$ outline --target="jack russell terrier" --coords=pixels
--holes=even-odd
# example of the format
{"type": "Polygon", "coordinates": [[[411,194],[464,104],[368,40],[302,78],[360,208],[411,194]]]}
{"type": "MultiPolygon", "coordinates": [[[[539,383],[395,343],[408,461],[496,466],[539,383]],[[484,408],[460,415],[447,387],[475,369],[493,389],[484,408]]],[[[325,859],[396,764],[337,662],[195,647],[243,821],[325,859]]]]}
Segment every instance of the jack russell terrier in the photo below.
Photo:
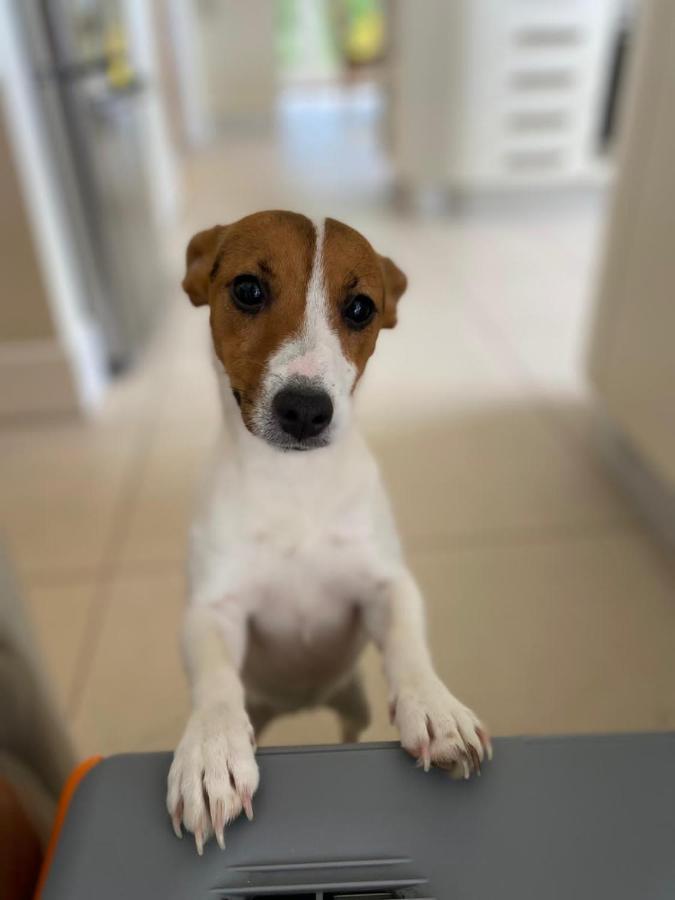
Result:
{"type": "Polygon", "coordinates": [[[344,741],[354,742],[369,722],[368,707],[355,665],[368,639],[381,651],[390,700],[390,713],[404,748],[427,771],[432,764],[466,779],[492,754],[488,733],[474,714],[448,691],[434,671],[426,639],[422,596],[402,556],[390,509],[374,459],[352,421],[352,396],[382,329],[395,326],[398,300],[406,288],[406,277],[390,259],[378,255],[362,235],[330,217],[318,223],[292,212],[268,211],[196,234],[189,243],[183,288],[195,306],[208,305],[220,396],[229,443],[223,438],[205,486],[190,535],[189,600],[182,636],[194,707],[169,771],[167,804],[176,834],[193,832],[199,854],[212,833],[223,848],[225,826],[243,811],[252,818],[252,798],[259,784],[254,738],[276,715],[322,704],[339,715],[344,741]]]}

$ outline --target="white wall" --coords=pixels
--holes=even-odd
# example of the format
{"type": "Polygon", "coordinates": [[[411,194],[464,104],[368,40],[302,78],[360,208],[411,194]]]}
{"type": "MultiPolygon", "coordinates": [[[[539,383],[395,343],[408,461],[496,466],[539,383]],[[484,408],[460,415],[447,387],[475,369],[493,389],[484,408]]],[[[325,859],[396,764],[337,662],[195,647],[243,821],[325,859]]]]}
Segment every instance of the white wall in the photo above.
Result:
{"type": "Polygon", "coordinates": [[[277,86],[276,55],[274,24],[275,0],[170,0],[168,8],[177,72],[177,78],[183,118],[188,141],[193,144],[203,143],[225,126],[232,124],[269,124],[272,119],[277,86]]]}
{"type": "Polygon", "coordinates": [[[233,120],[266,121],[272,116],[276,86],[276,58],[274,40],[275,2],[264,0],[196,0],[200,52],[205,70],[206,112],[217,126],[233,120]]]}
{"type": "Polygon", "coordinates": [[[614,425],[658,475],[675,489],[675,164],[675,4],[670,0],[651,0],[642,6],[638,48],[633,63],[633,83],[622,124],[618,174],[609,223],[604,263],[599,285],[598,307],[590,354],[590,372],[595,388],[614,425]]]}
{"type": "Polygon", "coordinates": [[[161,80],[161,72],[156,43],[156,23],[151,0],[125,0],[125,11],[130,43],[130,53],[134,67],[146,88],[142,98],[143,108],[142,122],[143,126],[142,139],[150,196],[158,228],[162,228],[175,219],[179,209],[181,197],[181,188],[176,152],[172,143],[161,80]]]}

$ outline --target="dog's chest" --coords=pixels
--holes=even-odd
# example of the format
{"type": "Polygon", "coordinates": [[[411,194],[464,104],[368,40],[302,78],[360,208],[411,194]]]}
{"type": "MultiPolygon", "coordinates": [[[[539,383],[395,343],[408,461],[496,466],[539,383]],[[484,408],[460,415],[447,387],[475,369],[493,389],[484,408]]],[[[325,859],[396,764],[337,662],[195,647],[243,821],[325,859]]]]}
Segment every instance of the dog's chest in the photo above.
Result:
{"type": "Polygon", "coordinates": [[[333,458],[329,455],[306,460],[281,458],[271,471],[263,470],[250,459],[244,472],[224,468],[212,487],[209,505],[193,536],[193,556],[206,575],[203,594],[212,599],[218,596],[236,597],[259,635],[270,642],[311,647],[351,631],[356,612],[382,579],[382,560],[377,548],[373,495],[374,470],[364,455],[358,455],[341,466],[329,465],[333,458]]]}
{"type": "Polygon", "coordinates": [[[252,619],[260,630],[280,638],[287,637],[309,644],[325,635],[341,631],[351,625],[355,611],[374,587],[377,579],[372,551],[367,533],[314,524],[302,528],[297,520],[270,534],[263,535],[246,549],[251,565],[247,579],[252,601],[252,619]]]}
{"type": "Polygon", "coordinates": [[[264,553],[256,555],[259,562],[256,577],[249,582],[252,606],[249,618],[249,636],[247,660],[243,677],[248,687],[266,697],[279,696],[304,698],[337,682],[352,666],[365,641],[361,608],[366,598],[374,589],[373,571],[363,548],[348,540],[332,540],[327,536],[307,537],[297,543],[287,541],[267,546],[264,553]]]}

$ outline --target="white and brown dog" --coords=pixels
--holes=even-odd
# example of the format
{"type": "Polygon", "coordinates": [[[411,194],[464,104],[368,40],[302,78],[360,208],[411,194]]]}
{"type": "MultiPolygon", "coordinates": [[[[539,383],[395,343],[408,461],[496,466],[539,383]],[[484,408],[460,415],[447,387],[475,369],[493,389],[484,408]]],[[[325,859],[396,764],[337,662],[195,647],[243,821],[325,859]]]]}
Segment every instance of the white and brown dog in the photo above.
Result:
{"type": "Polygon", "coordinates": [[[255,755],[255,735],[277,714],[321,704],[340,715],[344,740],[353,742],[368,723],[368,709],[355,663],[369,639],[381,650],[392,712],[404,748],[426,768],[434,764],[466,778],[490,755],[489,737],[475,715],[448,691],[435,673],[426,640],[422,597],[404,561],[377,466],[352,421],[352,396],[381,329],[395,326],[397,304],[407,280],[391,260],[379,256],[361,234],[331,218],[316,224],[299,214],[272,210],[198,233],[189,243],[184,288],[195,306],[209,305],[213,346],[229,447],[224,442],[211,469],[191,532],[189,598],[184,631],[184,647],[194,707],[169,772],[167,805],[178,836],[184,827],[194,835],[199,853],[212,833],[223,847],[225,825],[243,811],[250,817],[259,778],[255,755]]]}

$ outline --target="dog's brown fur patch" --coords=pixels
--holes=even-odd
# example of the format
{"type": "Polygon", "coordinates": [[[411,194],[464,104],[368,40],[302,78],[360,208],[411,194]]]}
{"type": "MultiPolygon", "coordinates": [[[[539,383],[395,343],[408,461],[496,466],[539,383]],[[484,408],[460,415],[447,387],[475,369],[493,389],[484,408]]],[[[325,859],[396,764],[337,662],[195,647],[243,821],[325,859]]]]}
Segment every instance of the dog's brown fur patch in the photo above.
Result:
{"type": "MultiPolygon", "coordinates": [[[[190,241],[187,252],[187,271],[182,285],[194,305],[210,305],[210,322],[215,351],[228,374],[232,388],[239,396],[243,419],[249,428],[267,362],[282,344],[300,331],[304,320],[307,292],[316,250],[316,230],[310,219],[298,214],[282,211],[269,211],[248,216],[228,226],[218,226],[198,233],[190,241]],[[264,285],[269,301],[261,312],[251,315],[241,311],[233,303],[230,292],[233,280],[241,274],[255,275],[264,285]]],[[[340,339],[344,354],[356,367],[358,381],[374,348],[380,327],[393,327],[396,321],[396,304],[406,285],[405,277],[390,260],[379,256],[364,237],[350,227],[332,219],[326,219],[323,247],[323,262],[329,321],[340,339]],[[359,293],[368,294],[379,310],[372,323],[360,331],[352,331],[343,320],[342,311],[349,299],[359,293]]]]}
{"type": "Polygon", "coordinates": [[[359,232],[339,221],[329,218],[325,221],[325,234],[323,248],[323,260],[325,283],[331,325],[339,336],[344,354],[355,366],[357,373],[356,382],[361,377],[367,362],[374,350],[380,327],[393,327],[396,322],[396,305],[407,284],[405,277],[392,262],[376,253],[370,244],[359,232]],[[371,324],[363,330],[355,331],[348,327],[342,317],[342,310],[347,301],[358,294],[365,294],[373,300],[377,309],[377,314],[371,324]]]}
{"type": "Polygon", "coordinates": [[[210,304],[210,320],[214,349],[228,374],[232,388],[239,395],[244,422],[249,426],[267,360],[301,325],[304,313],[306,293],[315,251],[316,235],[312,222],[304,216],[288,212],[272,211],[251,215],[229,226],[219,226],[195,235],[188,246],[187,273],[182,285],[194,304],[210,304]],[[254,274],[264,285],[271,300],[264,311],[256,315],[245,314],[235,306],[230,295],[230,287],[236,275],[254,274]]]}

